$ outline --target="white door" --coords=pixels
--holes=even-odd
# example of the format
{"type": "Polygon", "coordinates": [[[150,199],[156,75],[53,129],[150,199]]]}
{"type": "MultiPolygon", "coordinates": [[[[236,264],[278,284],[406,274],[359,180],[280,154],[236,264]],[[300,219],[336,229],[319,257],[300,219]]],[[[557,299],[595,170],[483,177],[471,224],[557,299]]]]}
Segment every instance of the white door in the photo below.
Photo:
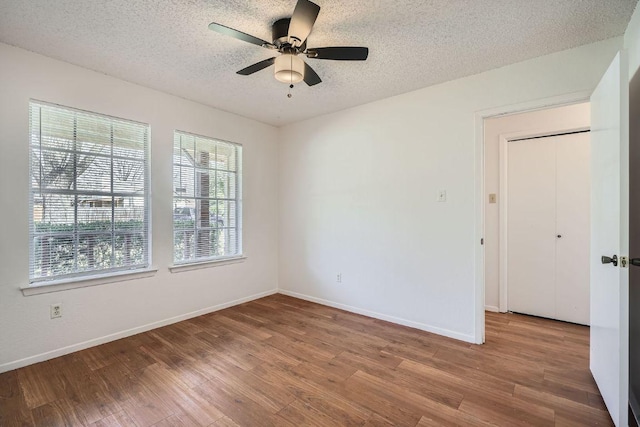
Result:
{"type": "Polygon", "coordinates": [[[529,140],[509,142],[507,148],[508,169],[507,174],[507,284],[508,310],[516,312],[551,318],[555,318],[555,267],[556,245],[556,211],[555,206],[556,176],[556,150],[553,138],[542,138],[529,140]]]}
{"type": "Polygon", "coordinates": [[[601,256],[626,255],[628,251],[629,158],[628,125],[628,69],[625,55],[622,51],[616,57],[591,96],[591,172],[592,182],[591,205],[592,228],[591,239],[591,321],[590,368],[614,422],[618,427],[627,426],[628,384],[628,269],[601,263],[601,256]]]}
{"type": "Polygon", "coordinates": [[[588,132],[508,142],[507,152],[508,161],[507,222],[507,253],[508,310],[582,324],[589,324],[589,266],[590,203],[589,156],[590,148],[588,132]]]}
{"type": "Polygon", "coordinates": [[[590,133],[580,133],[557,137],[556,146],[556,230],[558,234],[556,242],[556,286],[555,291],[556,319],[586,325],[590,325],[590,271],[589,267],[590,249],[590,133]]]}

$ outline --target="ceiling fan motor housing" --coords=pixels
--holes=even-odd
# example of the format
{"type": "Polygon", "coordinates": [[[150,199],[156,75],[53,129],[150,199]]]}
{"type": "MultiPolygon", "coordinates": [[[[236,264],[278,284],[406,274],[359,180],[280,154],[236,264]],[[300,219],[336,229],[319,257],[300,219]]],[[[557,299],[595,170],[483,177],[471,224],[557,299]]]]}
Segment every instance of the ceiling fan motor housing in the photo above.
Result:
{"type": "MultiPolygon", "coordinates": [[[[277,48],[279,50],[283,48],[291,47],[291,44],[289,42],[289,35],[288,35],[291,18],[284,18],[275,22],[272,26],[272,42],[277,48]]],[[[296,52],[303,52],[306,48],[306,40],[300,47],[296,48],[296,52]]]]}

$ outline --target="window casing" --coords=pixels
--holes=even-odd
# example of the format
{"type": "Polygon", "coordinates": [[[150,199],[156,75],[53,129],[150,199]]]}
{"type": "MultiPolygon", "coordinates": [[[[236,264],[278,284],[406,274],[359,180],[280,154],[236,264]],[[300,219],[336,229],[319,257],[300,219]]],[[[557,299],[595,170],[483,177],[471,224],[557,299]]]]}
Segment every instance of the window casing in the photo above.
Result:
{"type": "Polygon", "coordinates": [[[30,235],[30,283],[56,281],[68,278],[88,277],[130,270],[140,270],[148,267],[150,258],[149,237],[149,125],[36,101],[30,101],[30,172],[31,180],[29,217],[30,235]]]}
{"type": "Polygon", "coordinates": [[[174,135],[173,178],[174,265],[203,262],[234,257],[242,255],[242,145],[178,131],[174,135]]]}

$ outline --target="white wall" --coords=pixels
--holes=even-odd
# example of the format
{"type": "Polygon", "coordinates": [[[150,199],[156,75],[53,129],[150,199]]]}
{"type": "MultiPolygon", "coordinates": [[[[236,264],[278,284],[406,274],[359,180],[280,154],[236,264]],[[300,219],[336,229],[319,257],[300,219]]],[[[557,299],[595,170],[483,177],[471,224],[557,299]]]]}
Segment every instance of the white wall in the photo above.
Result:
{"type": "Polygon", "coordinates": [[[0,372],[99,342],[101,338],[120,333],[133,333],[132,329],[268,292],[277,290],[277,227],[278,223],[277,148],[279,130],[273,127],[22,50],[0,43],[0,189],[0,372]],[[159,269],[155,277],[33,296],[23,296],[18,287],[28,283],[28,102],[32,98],[148,123],[151,127],[153,265],[159,269]],[[174,128],[241,143],[244,147],[244,249],[248,258],[244,263],[173,274],[166,267],[172,263],[172,146],[174,128]],[[53,320],[49,319],[49,304],[63,302],[63,318],[53,320]],[[79,344],[59,352],[55,350],[79,344]]]}
{"type": "Polygon", "coordinates": [[[590,103],[578,104],[506,116],[487,119],[484,124],[485,148],[485,193],[484,197],[485,219],[485,306],[492,311],[498,311],[499,303],[499,270],[500,266],[499,253],[500,247],[499,243],[500,235],[499,225],[500,193],[500,136],[517,132],[523,132],[531,135],[550,134],[590,127],[590,103]],[[497,194],[497,201],[494,205],[489,203],[490,193],[497,194]]]}
{"type": "Polygon", "coordinates": [[[469,341],[476,340],[475,248],[477,244],[475,230],[476,213],[481,208],[475,206],[476,164],[475,113],[484,110],[593,89],[623,41],[617,38],[531,60],[288,126],[283,129],[280,151],[280,285],[281,291],[375,315],[469,341]],[[441,189],[448,191],[447,203],[436,203],[436,192],[441,189]],[[342,272],[342,283],[336,283],[337,272],[342,272]]]}
{"type": "Polygon", "coordinates": [[[624,47],[628,50],[629,58],[629,64],[630,68],[629,77],[631,79],[640,67],[640,2],[636,7],[624,36],[624,47]]]}

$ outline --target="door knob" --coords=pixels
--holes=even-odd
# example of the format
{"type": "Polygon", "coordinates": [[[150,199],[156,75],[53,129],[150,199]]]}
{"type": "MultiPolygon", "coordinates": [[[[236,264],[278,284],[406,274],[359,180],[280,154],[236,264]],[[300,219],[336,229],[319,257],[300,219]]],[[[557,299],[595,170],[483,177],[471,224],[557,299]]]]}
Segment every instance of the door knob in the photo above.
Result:
{"type": "Polygon", "coordinates": [[[634,266],[639,266],[640,268],[640,258],[633,258],[629,260],[629,263],[634,266]]]}
{"type": "Polygon", "coordinates": [[[601,259],[602,264],[608,264],[610,263],[614,265],[612,266],[618,266],[618,259],[617,255],[615,255],[612,257],[602,256],[601,259]]]}

